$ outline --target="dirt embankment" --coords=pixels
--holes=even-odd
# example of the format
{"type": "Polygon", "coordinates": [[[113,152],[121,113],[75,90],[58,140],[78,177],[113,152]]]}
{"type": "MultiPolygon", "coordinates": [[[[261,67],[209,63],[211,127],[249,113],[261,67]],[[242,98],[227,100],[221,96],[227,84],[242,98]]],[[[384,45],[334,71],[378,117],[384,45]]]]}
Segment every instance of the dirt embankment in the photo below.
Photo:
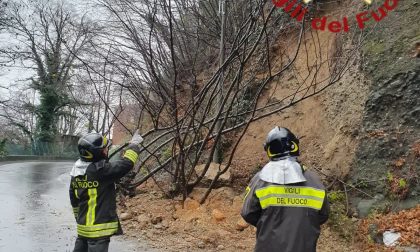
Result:
{"type": "MultiPolygon", "coordinates": [[[[249,173],[255,173],[268,161],[263,146],[267,133],[276,126],[286,127],[293,131],[300,138],[301,160],[306,166],[321,169],[325,174],[345,178],[348,174],[355,155],[358,139],[359,128],[362,121],[364,105],[366,101],[370,83],[360,72],[357,64],[350,67],[341,80],[328,88],[323,92],[316,96],[299,103],[288,109],[251,124],[236,153],[232,167],[234,177],[249,179],[249,173]]],[[[293,94],[300,85],[310,87],[313,75],[307,70],[319,61],[319,55],[333,55],[336,46],[334,34],[328,32],[319,32],[316,40],[307,39],[305,49],[300,51],[296,60],[296,66],[289,71],[281,78],[271,84],[261,100],[281,100],[288,95],[293,94]]],[[[331,74],[328,64],[322,64],[317,73],[317,80],[328,79],[331,74]]],[[[293,52],[296,48],[291,45],[289,50],[293,52]]],[[[311,37],[311,32],[308,32],[307,37],[311,37]]]]}

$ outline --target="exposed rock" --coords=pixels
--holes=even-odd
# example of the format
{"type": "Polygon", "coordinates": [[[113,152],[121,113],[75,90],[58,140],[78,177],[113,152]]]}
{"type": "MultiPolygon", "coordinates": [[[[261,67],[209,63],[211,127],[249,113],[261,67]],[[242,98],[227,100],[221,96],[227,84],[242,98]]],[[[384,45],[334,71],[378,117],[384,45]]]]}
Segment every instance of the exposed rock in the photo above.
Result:
{"type": "Polygon", "coordinates": [[[239,250],[237,251],[244,251],[246,248],[246,246],[242,244],[239,243],[234,246],[239,250]]]}
{"type": "Polygon", "coordinates": [[[145,228],[148,224],[149,223],[149,219],[148,216],[147,216],[143,214],[144,215],[140,215],[137,217],[138,227],[141,229],[145,228]]]}
{"type": "Polygon", "coordinates": [[[159,224],[154,225],[154,228],[160,230],[164,229],[165,228],[161,225],[163,224],[157,223],[159,224]]]}
{"type": "MultiPolygon", "coordinates": [[[[225,169],[225,166],[214,163],[211,163],[205,175],[204,174],[203,182],[206,183],[211,183],[214,179],[219,171],[225,169]]],[[[229,170],[223,174],[219,177],[218,182],[224,184],[229,184],[231,181],[231,175],[229,170]]],[[[201,174],[204,170],[205,166],[205,164],[196,167],[196,170],[197,174],[201,174]]]]}
{"type": "Polygon", "coordinates": [[[124,212],[120,214],[120,219],[123,221],[131,219],[133,217],[131,213],[129,212],[124,212]]]}
{"type": "Polygon", "coordinates": [[[208,244],[215,244],[218,239],[220,239],[220,238],[217,233],[213,232],[212,232],[207,235],[209,236],[203,236],[202,239],[204,241],[208,244]]]}
{"type": "Polygon", "coordinates": [[[215,208],[212,212],[212,216],[214,220],[215,219],[217,221],[222,221],[226,218],[225,214],[223,214],[220,210],[216,209],[215,208]]]}
{"type": "Polygon", "coordinates": [[[229,187],[221,187],[223,188],[214,189],[211,193],[207,199],[207,205],[211,207],[211,208],[222,209],[227,205],[231,205],[233,200],[235,196],[235,193],[233,189],[229,187]]]}
{"type": "Polygon", "coordinates": [[[409,209],[415,208],[418,204],[418,200],[416,199],[415,198],[416,195],[413,195],[413,199],[409,199],[397,202],[394,207],[398,211],[409,209]]]}
{"type": "Polygon", "coordinates": [[[235,229],[239,231],[242,231],[249,227],[249,224],[246,222],[241,218],[241,220],[240,218],[236,224],[235,229]]]}
{"type": "Polygon", "coordinates": [[[167,229],[169,226],[169,222],[165,220],[164,219],[161,223],[161,224],[164,229],[167,229]]]}
{"type": "Polygon", "coordinates": [[[162,222],[163,219],[162,216],[154,216],[151,218],[151,222],[154,226],[155,225],[159,223],[162,222]]]}
{"type": "Polygon", "coordinates": [[[364,217],[368,216],[368,215],[376,201],[377,200],[372,199],[370,200],[362,200],[358,203],[357,208],[358,212],[358,216],[363,218],[364,217]]]}
{"type": "Polygon", "coordinates": [[[154,237],[154,233],[153,232],[149,230],[149,232],[148,230],[146,234],[145,234],[147,238],[152,239],[154,237]]]}
{"type": "Polygon", "coordinates": [[[375,224],[371,224],[368,229],[369,235],[372,240],[376,243],[381,244],[383,244],[383,236],[378,230],[378,226],[375,224]]]}
{"type": "MultiPolygon", "coordinates": [[[[363,190],[368,193],[372,194],[385,191],[387,186],[386,181],[381,183],[381,179],[387,176],[387,172],[392,168],[391,164],[405,156],[409,156],[412,152],[411,148],[418,139],[420,132],[420,122],[418,119],[420,115],[420,84],[420,71],[415,71],[411,72],[399,73],[388,79],[382,79],[375,82],[365,107],[366,110],[360,134],[362,137],[358,146],[356,159],[351,176],[355,184],[361,182],[368,178],[373,181],[378,180],[378,182],[367,184],[363,190]]],[[[397,170],[401,177],[410,174],[411,167],[416,167],[414,172],[419,173],[420,169],[420,161],[412,158],[405,161],[408,161],[397,170]]],[[[416,195],[420,195],[420,187],[412,187],[411,189],[416,195]]],[[[418,200],[419,196],[408,195],[409,197],[418,200]]]]}
{"type": "Polygon", "coordinates": [[[205,248],[205,243],[203,241],[199,241],[197,245],[198,248],[203,249],[205,248]]]}
{"type": "Polygon", "coordinates": [[[415,198],[404,200],[393,202],[385,198],[383,194],[378,194],[372,199],[367,199],[355,198],[351,199],[351,203],[357,206],[356,207],[357,213],[353,214],[354,217],[362,218],[367,217],[372,210],[376,210],[380,212],[385,212],[389,208],[393,209],[393,211],[398,211],[410,209],[414,208],[418,205],[418,201],[415,198]]]}
{"type": "Polygon", "coordinates": [[[209,189],[207,188],[194,188],[192,192],[189,195],[190,198],[196,201],[202,200],[200,199],[204,196],[205,192],[209,189]]]}
{"type": "MultiPolygon", "coordinates": [[[[397,23],[399,28],[394,27],[395,31],[393,35],[397,38],[413,34],[410,39],[400,39],[398,47],[394,47],[387,33],[379,29],[368,36],[363,46],[364,67],[362,68],[372,81],[369,96],[365,105],[365,111],[360,133],[361,139],[358,144],[357,155],[352,166],[351,178],[356,184],[365,180],[375,181],[386,177],[389,171],[393,172],[393,163],[403,157],[407,157],[407,163],[395,171],[398,175],[406,178],[413,174],[420,174],[420,159],[409,157],[412,151],[411,147],[418,141],[420,134],[420,95],[420,74],[419,61],[410,57],[408,52],[414,44],[414,50],[418,51],[418,39],[413,32],[419,28],[412,25],[412,18],[418,16],[418,1],[414,0],[401,1],[399,8],[404,9],[404,19],[388,19],[381,23],[384,28],[397,23]],[[417,6],[415,12],[412,4],[417,6]],[[384,41],[382,44],[377,41],[384,41]]],[[[379,181],[375,183],[367,183],[363,190],[368,193],[373,194],[387,189],[387,181],[379,181]]],[[[408,197],[420,201],[420,186],[411,186],[408,197]]],[[[414,56],[418,57],[417,52],[414,56]]],[[[401,196],[397,195],[388,194],[394,196],[401,196]]]]}
{"type": "Polygon", "coordinates": [[[184,203],[184,209],[189,210],[194,210],[200,207],[200,206],[199,202],[190,198],[187,198],[184,203]]]}
{"type": "Polygon", "coordinates": [[[198,221],[199,219],[199,217],[197,216],[191,216],[193,217],[188,217],[187,220],[187,222],[189,222],[193,223],[198,221]]]}

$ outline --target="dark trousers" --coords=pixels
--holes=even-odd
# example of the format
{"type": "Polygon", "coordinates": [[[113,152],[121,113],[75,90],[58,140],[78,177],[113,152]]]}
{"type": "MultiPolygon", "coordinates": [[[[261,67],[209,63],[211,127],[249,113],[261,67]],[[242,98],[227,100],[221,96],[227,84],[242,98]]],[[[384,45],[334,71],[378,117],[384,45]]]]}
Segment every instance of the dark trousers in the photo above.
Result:
{"type": "Polygon", "coordinates": [[[79,238],[79,236],[76,240],[75,245],[73,252],[108,252],[109,245],[110,241],[110,237],[98,239],[87,239],[79,238]]]}

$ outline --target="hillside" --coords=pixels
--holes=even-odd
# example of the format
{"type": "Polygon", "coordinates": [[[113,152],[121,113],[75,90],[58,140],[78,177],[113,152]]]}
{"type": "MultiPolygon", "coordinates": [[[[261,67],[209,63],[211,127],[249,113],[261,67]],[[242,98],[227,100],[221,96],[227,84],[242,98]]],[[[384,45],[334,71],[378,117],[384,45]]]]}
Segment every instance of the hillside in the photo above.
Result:
{"type": "MultiPolygon", "coordinates": [[[[232,175],[232,185],[215,189],[203,206],[198,203],[206,188],[196,188],[182,206],[181,198],[166,200],[157,185],[151,181],[137,188],[138,195],[131,199],[122,199],[122,211],[129,216],[124,223],[129,229],[129,235],[137,238],[143,237],[165,251],[252,251],[255,241],[255,229],[249,227],[241,220],[239,213],[242,203],[242,192],[252,176],[268,161],[262,146],[267,133],[275,126],[288,127],[301,138],[301,161],[311,169],[318,170],[329,190],[333,207],[332,217],[322,232],[317,251],[360,251],[362,247],[370,251],[387,250],[382,246],[372,245],[367,226],[376,221],[381,224],[386,217],[379,214],[409,208],[414,208],[404,216],[415,218],[390,217],[411,228],[403,230],[396,226],[384,225],[380,227],[404,232],[405,245],[419,246],[418,240],[406,237],[416,236],[420,227],[418,216],[419,189],[420,159],[420,60],[414,56],[415,45],[420,41],[420,28],[417,21],[420,14],[419,2],[415,0],[399,1],[399,7],[373,29],[363,32],[365,41],[357,57],[357,63],[351,65],[341,80],[318,95],[303,101],[290,108],[251,124],[237,149],[230,171],[232,175]],[[360,219],[369,215],[368,219],[360,219]]],[[[298,66],[277,79],[264,91],[262,100],[280,100],[287,94],[293,93],[301,76],[310,75],[307,64],[317,60],[317,53],[333,54],[338,46],[345,47],[349,40],[339,41],[334,33],[326,31],[317,33],[317,43],[307,38],[306,50],[299,51],[296,60],[298,66]]],[[[281,57],[275,54],[278,48],[289,44],[281,39],[272,45],[273,58],[281,57]]],[[[334,10],[346,2],[328,6],[324,12],[333,16],[340,16],[334,10]]],[[[330,69],[325,65],[319,69],[317,79],[327,78],[330,69]]],[[[312,31],[308,30],[306,36],[313,36],[312,31]]],[[[287,50],[294,51],[293,44],[287,50]]],[[[360,34],[355,29],[353,35],[360,34]]],[[[260,78],[267,74],[262,72],[260,78]]]]}
{"type": "Polygon", "coordinates": [[[388,190],[388,197],[399,200],[409,198],[411,207],[419,202],[420,189],[419,185],[420,163],[419,157],[420,133],[420,59],[415,55],[416,45],[420,39],[420,26],[412,21],[418,19],[420,10],[418,1],[401,1],[397,11],[387,19],[380,23],[378,28],[373,31],[367,38],[362,55],[364,61],[362,69],[363,73],[371,79],[372,84],[369,89],[369,94],[365,105],[362,123],[360,127],[360,140],[358,145],[356,157],[352,171],[352,181],[358,183],[368,178],[373,181],[380,181],[366,185],[366,189],[372,194],[382,194],[388,190]],[[403,188],[393,188],[393,184],[400,180],[407,183],[403,188]]]}
{"type": "MultiPolygon", "coordinates": [[[[240,145],[233,169],[240,178],[248,172],[254,172],[264,165],[266,158],[262,145],[268,131],[276,125],[288,127],[301,136],[302,161],[307,165],[322,170],[332,183],[334,178],[347,179],[358,185],[364,184],[361,188],[371,195],[383,194],[391,187],[385,180],[394,174],[393,180],[397,181],[402,179],[407,182],[408,190],[391,189],[390,194],[404,191],[404,195],[384,195],[390,198],[404,199],[408,197],[407,206],[414,206],[419,200],[419,190],[418,175],[420,171],[418,152],[420,141],[420,123],[419,119],[420,103],[420,78],[420,60],[414,56],[416,42],[420,39],[420,27],[410,22],[420,14],[420,8],[414,8],[416,1],[403,1],[397,11],[381,22],[367,35],[357,64],[352,66],[338,84],[331,87],[323,93],[312,99],[307,100],[282,113],[279,113],[252,125],[240,145]]],[[[285,76],[267,90],[266,95],[281,98],[283,94],[293,92],[293,78],[291,74],[285,76]]],[[[322,32],[318,34],[320,42],[319,50],[332,51],[334,37],[328,32],[322,32]]],[[[306,62],[307,53],[303,52],[298,56],[298,61],[306,62]]],[[[314,57],[316,50],[311,48],[308,58],[314,57]]],[[[393,207],[398,208],[397,203],[393,207]]]]}

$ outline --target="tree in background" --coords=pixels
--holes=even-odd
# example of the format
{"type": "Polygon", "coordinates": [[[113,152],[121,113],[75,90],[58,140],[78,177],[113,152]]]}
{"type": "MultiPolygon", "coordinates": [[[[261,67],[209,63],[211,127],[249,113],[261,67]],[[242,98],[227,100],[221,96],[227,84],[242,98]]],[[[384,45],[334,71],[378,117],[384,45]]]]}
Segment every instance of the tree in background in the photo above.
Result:
{"type": "MultiPolygon", "coordinates": [[[[0,0],[0,19],[2,22],[5,18],[5,11],[4,11],[7,6],[7,1],[5,0],[0,0]]],[[[0,26],[0,31],[2,28],[2,26],[0,26]]]]}
{"type": "Polygon", "coordinates": [[[0,158],[5,156],[7,155],[6,146],[6,141],[7,141],[6,139],[2,139],[1,141],[0,139],[0,158]]]}
{"type": "MultiPolygon", "coordinates": [[[[30,80],[29,88],[36,91],[36,99],[32,103],[28,101],[23,107],[35,114],[36,118],[36,131],[30,133],[38,140],[44,142],[53,142],[58,132],[60,117],[74,117],[67,109],[76,105],[75,99],[69,95],[69,91],[72,87],[71,83],[72,75],[77,71],[76,60],[76,55],[81,55],[93,36],[93,28],[84,15],[80,17],[63,2],[59,1],[50,2],[44,1],[10,1],[4,11],[7,18],[0,21],[0,26],[4,27],[6,33],[16,42],[3,47],[2,62],[8,66],[14,66],[19,65],[36,73],[30,80]]],[[[13,117],[8,117],[11,123],[15,123],[13,117]]]]}
{"type": "MultiPolygon", "coordinates": [[[[4,28],[1,24],[4,23],[6,17],[5,16],[5,11],[4,11],[7,6],[7,2],[4,0],[0,0],[0,34],[4,28]]],[[[7,87],[3,85],[5,84],[0,83],[0,105],[3,104],[5,104],[8,100],[4,98],[1,92],[5,90],[3,89],[7,89],[7,87]]],[[[2,51],[0,48],[0,56],[2,55],[2,51]]],[[[1,68],[1,63],[0,65],[0,70],[1,68]]],[[[1,77],[1,73],[0,75],[1,77]]]]}

